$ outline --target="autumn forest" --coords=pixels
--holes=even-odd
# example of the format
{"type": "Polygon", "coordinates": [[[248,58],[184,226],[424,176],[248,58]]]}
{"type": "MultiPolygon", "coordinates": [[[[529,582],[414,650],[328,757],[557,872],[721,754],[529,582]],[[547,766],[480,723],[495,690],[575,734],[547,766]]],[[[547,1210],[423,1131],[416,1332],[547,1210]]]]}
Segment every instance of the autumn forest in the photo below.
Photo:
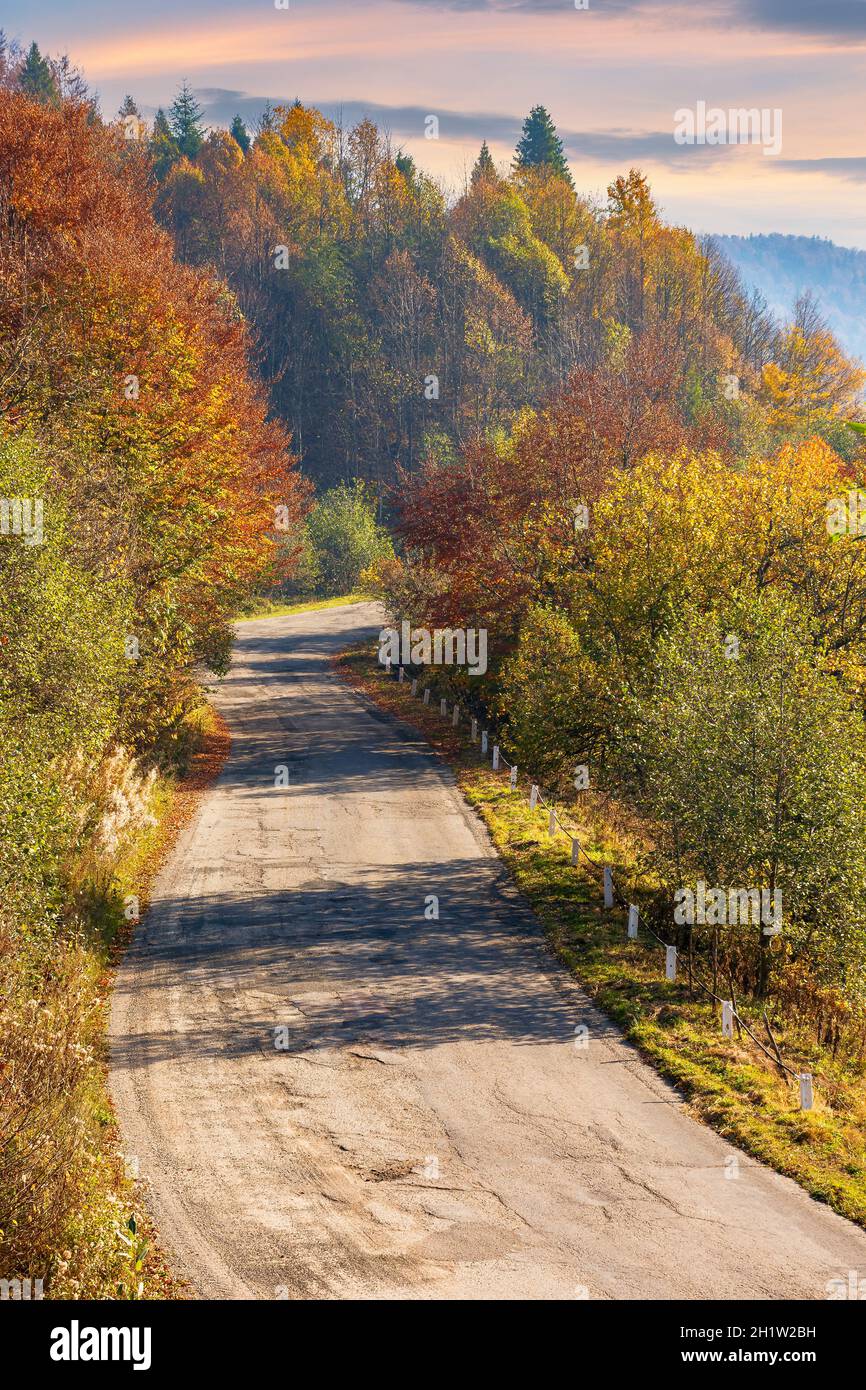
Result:
{"type": "MultiPolygon", "coordinates": [[[[0,1276],[43,1276],[55,1297],[159,1297],[172,1286],[144,1235],[101,1099],[105,980],[130,924],[129,897],[142,852],[157,854],[159,811],[213,729],[200,684],[228,670],[237,615],[298,596],[374,595],[394,623],[487,632],[488,672],[436,671],[435,692],[496,730],[506,755],[618,853],[645,920],[747,1014],[761,1043],[730,1092],[787,1084],[775,1057],[823,1078],[822,1112],[797,1155],[787,1119],[753,1137],[753,1150],[861,1224],[866,1223],[866,515],[859,498],[866,473],[866,371],[843,351],[808,293],[777,319],[711,243],[666,220],[641,169],[625,168],[598,201],[576,187],[550,113],[533,107],[509,167],[482,146],[460,189],[445,188],[369,119],[345,129],[301,101],[267,108],[256,127],[207,128],[191,87],[146,121],[133,94],[107,114],[70,63],[0,43],[0,963],[0,1035],[6,1040],[0,1094],[0,1276]],[[695,934],[671,917],[677,889],[699,882],[782,893],[784,931],[695,934]],[[47,1045],[31,1049],[34,1018],[47,1045]]],[[[710,1095],[716,1063],[690,1053],[702,1021],[652,997],[639,1041],[660,1052],[679,1036],[678,1083],[710,1095]]],[[[598,987],[621,1026],[636,1026],[645,981],[607,976],[598,987]]],[[[724,1129],[727,1098],[709,1119],[724,1129]]],[[[733,1107],[728,1131],[744,1141],[733,1107]]]]}

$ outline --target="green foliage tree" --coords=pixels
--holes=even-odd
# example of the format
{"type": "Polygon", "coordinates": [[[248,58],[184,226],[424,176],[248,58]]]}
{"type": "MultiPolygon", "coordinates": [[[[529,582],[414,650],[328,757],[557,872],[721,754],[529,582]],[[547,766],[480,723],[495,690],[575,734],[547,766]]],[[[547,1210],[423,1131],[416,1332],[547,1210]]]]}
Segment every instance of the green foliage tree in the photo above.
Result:
{"type": "Polygon", "coordinates": [[[245,155],[249,150],[251,143],[250,136],[244,123],[239,113],[233,119],[230,129],[230,134],[245,155]]]}
{"type": "Polygon", "coordinates": [[[82,780],[52,767],[60,751],[87,761],[97,758],[115,726],[127,667],[123,639],[132,610],[131,597],[119,579],[90,572],[76,558],[76,535],[42,454],[30,434],[16,435],[0,432],[0,497],[42,507],[41,540],[32,544],[12,530],[0,537],[0,897],[0,945],[22,929],[33,939],[19,944],[25,951],[46,948],[63,901],[64,875],[82,807],[82,780]]]}
{"type": "Polygon", "coordinates": [[[190,159],[194,159],[199,153],[204,142],[204,134],[201,124],[203,112],[185,80],[170,108],[168,122],[172,136],[180,153],[190,159]]]}
{"type": "Polygon", "coordinates": [[[351,484],[341,484],[323,494],[314,504],[306,524],[306,536],[311,556],[311,571],[317,589],[328,596],[351,592],[357,587],[363,569],[393,552],[387,531],[377,523],[375,499],[369,488],[360,481],[351,484]]]}
{"type": "Polygon", "coordinates": [[[571,790],[576,765],[591,765],[597,771],[607,728],[615,706],[602,672],[585,651],[579,635],[565,613],[537,605],[529,609],[522,625],[517,646],[504,664],[497,684],[496,703],[509,746],[520,750],[520,755],[547,787],[556,792],[571,790]]]}
{"type": "MultiPolygon", "coordinates": [[[[652,862],[669,893],[702,880],[727,889],[779,890],[782,900],[782,954],[807,966],[816,983],[844,988],[848,997],[863,1001],[866,989],[866,732],[844,688],[817,655],[807,613],[789,596],[769,591],[735,601],[722,616],[687,612],[658,646],[652,690],[636,703],[633,732],[621,751],[630,761],[623,778],[632,799],[654,828],[652,862]]],[[[757,924],[747,938],[753,964],[752,983],[759,996],[767,993],[772,939],[757,924]]]]}
{"type": "Polygon", "coordinates": [[[496,168],[485,139],[482,145],[471,174],[471,182],[473,186],[483,179],[491,179],[496,178],[496,168]]]}
{"type": "Polygon", "coordinates": [[[514,162],[515,168],[547,167],[571,183],[571,176],[561,140],[548,111],[542,105],[534,106],[524,122],[521,136],[516,149],[514,162]]]}
{"type": "Polygon", "coordinates": [[[172,133],[169,123],[164,111],[160,108],[156,114],[150,142],[150,152],[156,177],[160,180],[164,180],[181,155],[172,133]]]}
{"type": "Polygon", "coordinates": [[[42,55],[36,42],[32,42],[18,74],[17,85],[22,92],[33,99],[48,104],[57,104],[59,97],[57,86],[50,64],[42,55]]]}

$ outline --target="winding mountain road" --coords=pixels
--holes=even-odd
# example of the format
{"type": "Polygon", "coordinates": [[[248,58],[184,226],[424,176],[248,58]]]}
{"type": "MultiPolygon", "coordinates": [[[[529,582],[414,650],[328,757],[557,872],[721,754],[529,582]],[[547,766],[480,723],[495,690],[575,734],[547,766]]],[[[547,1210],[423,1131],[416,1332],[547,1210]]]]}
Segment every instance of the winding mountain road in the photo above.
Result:
{"type": "Polygon", "coordinates": [[[426,743],[333,678],[330,655],[379,628],[376,606],[364,604],[240,624],[234,666],[215,697],[233,735],[231,756],[156,884],[152,904],[119,971],[111,1017],[111,1085],[127,1154],[137,1156],[163,1245],[201,1298],[566,1298],[825,1298],[827,1280],[866,1269],[866,1234],[810,1199],[800,1188],[740,1154],[685,1113],[676,1095],[645,1065],[544,952],[540,931],[509,885],[483,829],[426,743]],[[440,920],[425,920],[425,898],[439,897],[440,920]],[[589,1047],[575,1047],[575,1027],[589,1027],[589,1047]],[[279,764],[289,767],[289,787],[274,787],[279,764]]]}

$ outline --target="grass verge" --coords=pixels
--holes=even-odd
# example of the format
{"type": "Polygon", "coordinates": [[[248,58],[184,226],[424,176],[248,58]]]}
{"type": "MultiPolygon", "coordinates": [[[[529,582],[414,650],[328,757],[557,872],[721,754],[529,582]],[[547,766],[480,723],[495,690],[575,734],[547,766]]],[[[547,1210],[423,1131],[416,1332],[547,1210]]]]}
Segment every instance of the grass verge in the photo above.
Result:
{"type": "MultiPolygon", "coordinates": [[[[456,729],[438,713],[438,700],[427,707],[403,684],[386,674],[367,644],[345,651],[335,662],[336,672],[387,711],[417,728],[453,769],[462,794],[480,814],[503,861],[544,928],[550,947],[631,1043],[680,1091],[693,1114],[750,1154],[793,1179],[840,1214],[866,1227],[866,1083],[862,1067],[839,1060],[788,1016],[772,1020],[784,1059],[814,1074],[816,1108],[801,1112],[796,1082],[782,1075],[745,1033],[729,1041],[721,1036],[719,1006],[689,993],[687,978],[666,982],[662,949],[651,937],[628,942],[622,909],[603,910],[600,883],[590,868],[572,866],[566,840],[547,836],[545,811],[529,809],[526,783],[512,793],[506,773],[493,773],[463,729],[456,729]]],[[[589,856],[612,864],[623,881],[630,871],[629,839],[574,806],[569,815],[589,856]]],[[[764,1025],[756,1008],[738,999],[739,1010],[759,1035],[764,1025]]]]}
{"type": "MultiPolygon", "coordinates": [[[[107,1030],[113,970],[131,935],[134,897],[140,916],[146,910],[153,880],[225,759],[230,742],[226,726],[213,709],[201,704],[185,718],[180,745],[184,751],[175,773],[154,775],[142,782],[137,815],[109,851],[86,848],[72,866],[69,893],[75,927],[55,942],[49,959],[17,972],[10,970],[0,1000],[4,1045],[0,1070],[0,1184],[0,1276],[11,1283],[0,1296],[114,1300],[184,1298],[187,1292],[169,1271],[146,1210],[144,1189],[127,1166],[109,1096],[107,1030]]],[[[126,781],[119,783],[129,792],[131,774],[126,763],[126,781]]]]}
{"type": "Polygon", "coordinates": [[[286,604],[264,597],[257,598],[244,605],[237,617],[237,621],[247,621],[281,616],[331,608],[348,604],[368,601],[371,596],[361,592],[355,592],[328,598],[312,596],[286,604]]]}

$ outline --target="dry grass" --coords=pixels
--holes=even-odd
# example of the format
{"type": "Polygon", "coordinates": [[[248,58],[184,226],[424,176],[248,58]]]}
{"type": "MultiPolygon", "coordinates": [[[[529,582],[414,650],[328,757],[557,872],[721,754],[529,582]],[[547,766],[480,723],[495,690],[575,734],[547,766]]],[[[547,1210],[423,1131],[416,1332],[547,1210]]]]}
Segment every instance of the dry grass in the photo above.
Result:
{"type": "Polygon", "coordinates": [[[125,1299],[183,1297],[183,1289],[174,1281],[155,1242],[138,1184],[126,1170],[107,1090],[106,1025],[112,966],[133,928],[124,915],[124,900],[133,893],[145,912],[150,884],[204,791],[218,773],[230,745],[225,724],[205,706],[190,716],[188,765],[175,776],[137,777],[115,752],[101,773],[110,812],[70,870],[70,928],[45,957],[6,949],[0,1007],[0,1035],[4,1040],[0,1081],[0,1278],[42,1281],[46,1299],[125,1299]]]}

